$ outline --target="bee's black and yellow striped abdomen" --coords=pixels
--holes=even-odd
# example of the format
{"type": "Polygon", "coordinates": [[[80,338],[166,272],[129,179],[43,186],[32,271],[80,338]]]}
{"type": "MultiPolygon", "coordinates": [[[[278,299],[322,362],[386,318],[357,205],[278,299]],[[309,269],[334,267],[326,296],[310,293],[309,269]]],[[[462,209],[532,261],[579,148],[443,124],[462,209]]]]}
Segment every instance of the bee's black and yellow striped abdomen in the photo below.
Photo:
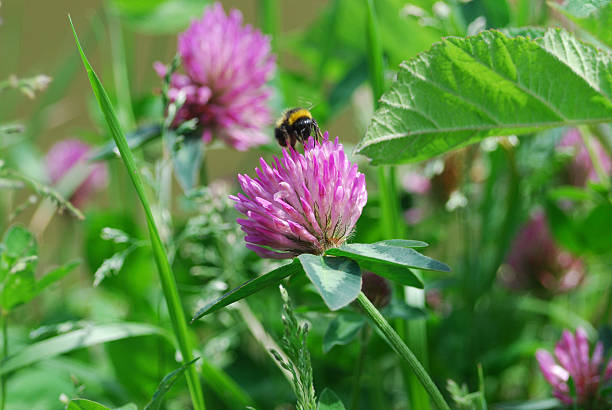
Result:
{"type": "Polygon", "coordinates": [[[305,142],[312,134],[316,138],[322,138],[321,132],[316,121],[312,116],[309,110],[302,108],[294,108],[284,112],[281,118],[277,121],[275,131],[275,136],[280,145],[284,147],[289,146],[295,148],[296,141],[305,142]]]}

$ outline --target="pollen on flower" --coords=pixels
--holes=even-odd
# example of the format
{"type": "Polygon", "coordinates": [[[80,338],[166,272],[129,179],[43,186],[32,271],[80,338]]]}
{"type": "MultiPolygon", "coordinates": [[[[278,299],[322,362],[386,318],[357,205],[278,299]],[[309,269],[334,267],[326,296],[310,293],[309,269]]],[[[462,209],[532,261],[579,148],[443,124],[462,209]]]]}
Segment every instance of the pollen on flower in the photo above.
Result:
{"type": "Polygon", "coordinates": [[[281,259],[294,257],[303,253],[320,254],[333,247],[338,247],[349,238],[367,200],[365,176],[358,171],[357,165],[350,162],[337,138],[331,142],[326,131],[321,143],[311,137],[304,146],[304,155],[293,149],[283,150],[282,159],[276,158],[270,165],[261,157],[260,167],[255,169],[257,177],[253,178],[246,175],[237,175],[243,192],[229,197],[236,202],[236,209],[247,217],[237,220],[246,234],[247,247],[262,256],[281,259]]]}
{"type": "MultiPolygon", "coordinates": [[[[270,39],[258,30],[248,25],[243,25],[242,14],[237,10],[232,10],[226,15],[220,3],[216,3],[207,9],[200,20],[195,20],[187,30],[178,36],[178,52],[181,57],[185,74],[172,74],[168,98],[174,102],[180,94],[184,93],[186,100],[175,117],[175,126],[190,119],[197,119],[203,140],[208,143],[215,137],[224,141],[235,149],[242,150],[268,142],[269,138],[263,128],[271,124],[272,119],[268,104],[273,90],[265,85],[275,72],[275,55],[271,53],[270,39]]],[[[168,70],[162,63],[156,63],[154,67],[160,77],[164,77],[168,70]]]]}

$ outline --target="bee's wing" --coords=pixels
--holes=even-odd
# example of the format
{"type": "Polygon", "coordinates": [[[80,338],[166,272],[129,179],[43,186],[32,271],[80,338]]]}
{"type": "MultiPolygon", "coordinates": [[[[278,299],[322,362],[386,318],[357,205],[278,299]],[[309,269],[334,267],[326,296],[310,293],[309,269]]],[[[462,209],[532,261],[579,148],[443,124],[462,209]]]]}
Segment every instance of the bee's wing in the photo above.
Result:
{"type": "Polygon", "coordinates": [[[309,100],[303,97],[299,97],[301,98],[298,98],[298,102],[299,106],[304,108],[310,111],[317,105],[311,100],[309,100]]]}

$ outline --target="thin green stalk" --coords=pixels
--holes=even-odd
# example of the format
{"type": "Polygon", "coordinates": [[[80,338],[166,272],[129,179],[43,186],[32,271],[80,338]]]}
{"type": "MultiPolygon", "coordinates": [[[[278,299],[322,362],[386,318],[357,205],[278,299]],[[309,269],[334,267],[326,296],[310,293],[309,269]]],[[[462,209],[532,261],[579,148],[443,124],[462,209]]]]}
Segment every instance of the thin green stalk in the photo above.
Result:
{"type": "MultiPolygon", "coordinates": [[[[427,336],[426,319],[416,319],[405,322],[405,333],[403,339],[413,351],[418,360],[423,364],[424,368],[428,368],[427,336]]],[[[410,395],[411,408],[422,410],[431,408],[429,399],[420,382],[412,373],[408,374],[407,382],[410,395]]],[[[425,308],[425,290],[416,288],[405,288],[405,301],[410,307],[425,308]]]]}
{"type": "Polygon", "coordinates": [[[333,2],[328,20],[326,26],[329,31],[326,38],[329,39],[323,45],[323,49],[320,55],[320,60],[315,79],[315,84],[322,85],[326,68],[335,45],[337,25],[336,20],[338,19],[340,0],[332,0],[333,2]]]}
{"type": "Polygon", "coordinates": [[[356,364],[355,365],[355,371],[353,379],[353,388],[351,396],[350,410],[358,410],[359,401],[361,390],[361,382],[367,350],[369,339],[368,327],[361,330],[360,345],[360,349],[356,364]]]}
{"type": "MultiPolygon", "coordinates": [[[[94,92],[111,132],[144,210],[153,252],[172,325],[184,363],[190,362],[193,358],[192,350],[188,335],[187,324],[174,277],[158,230],[152,212],[141,177],[139,173],[132,153],[114,112],[108,96],[88,61],[82,49],[75,30],[70,19],[75,40],[80,53],[94,92]]],[[[194,410],[205,410],[205,404],[197,371],[195,366],[189,366],[186,372],[187,382],[191,397],[194,410]]]]}
{"type": "Polygon", "coordinates": [[[386,172],[387,168],[383,166],[379,166],[377,169],[378,186],[380,206],[381,213],[380,217],[383,230],[382,234],[384,235],[385,239],[389,239],[393,238],[394,229],[394,220],[392,200],[389,190],[389,186],[386,172]]]}
{"type": "MultiPolygon", "coordinates": [[[[2,330],[2,351],[1,362],[8,356],[8,314],[3,310],[0,314],[0,318],[2,330]]],[[[0,390],[1,388],[0,397],[0,410],[5,410],[6,392],[6,374],[2,374],[0,377],[0,390]]]]}
{"type": "Polygon", "coordinates": [[[127,67],[125,47],[122,30],[118,20],[107,8],[108,24],[113,74],[117,99],[120,123],[124,128],[129,130],[134,128],[136,122],[132,108],[129,77],[127,67]]]}
{"type": "Polygon", "coordinates": [[[357,301],[374,324],[383,334],[387,342],[398,355],[405,361],[429,395],[431,399],[440,410],[451,410],[441,393],[417,358],[376,308],[368,299],[363,292],[360,292],[357,301]]]}
{"type": "MultiPolygon", "coordinates": [[[[385,239],[402,237],[403,225],[399,217],[399,208],[396,184],[395,168],[391,167],[387,170],[383,167],[379,167],[377,172],[382,214],[381,218],[384,231],[385,239]]],[[[373,0],[365,0],[367,8],[367,48],[370,82],[372,88],[375,108],[378,108],[379,102],[384,90],[383,52],[373,0]]],[[[406,340],[410,346],[417,349],[417,353],[422,361],[427,362],[427,339],[425,323],[407,323],[401,319],[396,319],[395,324],[398,333],[402,340],[406,340]]],[[[406,390],[411,404],[411,408],[425,410],[430,408],[426,392],[420,387],[419,382],[406,366],[402,366],[402,373],[406,390]]],[[[395,288],[396,297],[400,298],[404,297],[404,287],[398,284],[395,288]]]]}
{"type": "Polygon", "coordinates": [[[272,47],[273,50],[277,50],[277,46],[276,42],[278,37],[279,27],[279,14],[280,12],[278,0],[260,0],[259,4],[260,16],[260,25],[263,32],[271,37],[272,47]]]}
{"type": "Polygon", "coordinates": [[[365,0],[367,9],[367,54],[370,82],[373,93],[375,107],[378,108],[378,102],[384,91],[384,82],[383,59],[382,44],[379,33],[373,0],[365,0]]]}

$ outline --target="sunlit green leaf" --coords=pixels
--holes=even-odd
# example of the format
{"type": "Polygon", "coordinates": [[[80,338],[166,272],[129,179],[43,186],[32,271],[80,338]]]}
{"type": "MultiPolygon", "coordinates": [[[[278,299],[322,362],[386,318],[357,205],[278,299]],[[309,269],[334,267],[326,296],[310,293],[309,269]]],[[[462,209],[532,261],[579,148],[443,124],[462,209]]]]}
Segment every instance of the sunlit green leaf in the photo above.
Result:
{"type": "Polygon", "coordinates": [[[358,264],[350,259],[342,257],[324,256],[308,254],[303,254],[298,257],[305,272],[326,304],[332,311],[337,310],[347,305],[356,299],[361,289],[361,272],[358,264]]]}
{"type": "Polygon", "coordinates": [[[356,148],[357,152],[370,157],[374,164],[392,164],[424,160],[454,149],[477,142],[488,136],[524,134],[541,129],[567,125],[590,124],[612,121],[612,56],[578,40],[563,30],[549,29],[544,37],[533,40],[523,37],[509,38],[497,31],[487,31],[473,37],[463,38],[447,38],[428,51],[401,65],[399,74],[390,91],[383,95],[380,107],[369,126],[365,137],[356,148]]]}
{"type": "Polygon", "coordinates": [[[527,26],[529,27],[509,27],[499,30],[504,34],[509,37],[515,37],[519,36],[528,37],[532,39],[543,37],[546,33],[546,29],[539,27],[533,27],[527,26]]]}
{"type": "MultiPolygon", "coordinates": [[[[612,3],[608,0],[604,0],[598,2],[601,7],[594,8],[589,6],[594,2],[586,2],[589,13],[585,15],[585,13],[572,14],[572,11],[567,7],[551,2],[549,4],[565,15],[569,19],[581,30],[585,31],[590,35],[594,37],[608,47],[612,49],[612,30],[610,30],[612,23],[612,3]]],[[[566,5],[572,5],[580,7],[582,0],[572,0],[566,5]]]]}

